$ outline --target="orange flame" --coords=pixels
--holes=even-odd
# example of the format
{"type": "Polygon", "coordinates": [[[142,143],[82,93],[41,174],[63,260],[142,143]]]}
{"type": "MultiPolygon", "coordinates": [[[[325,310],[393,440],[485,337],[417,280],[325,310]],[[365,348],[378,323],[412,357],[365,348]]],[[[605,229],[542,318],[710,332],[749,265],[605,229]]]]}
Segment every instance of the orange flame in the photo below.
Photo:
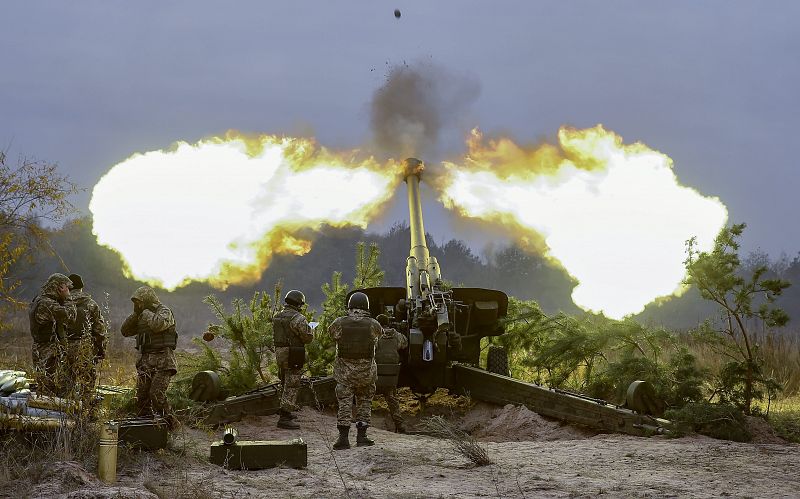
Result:
{"type": "Polygon", "coordinates": [[[573,292],[573,301],[584,309],[606,313],[608,317],[618,318],[641,311],[646,304],[659,297],[681,292],[684,275],[685,241],[695,235],[702,250],[710,250],[714,238],[727,220],[727,209],[717,198],[705,197],[693,189],[680,185],[672,169],[672,159],[639,143],[624,145],[621,137],[599,126],[581,130],[564,127],[558,131],[558,145],[544,144],[534,147],[523,147],[506,138],[487,140],[475,129],[468,141],[469,155],[458,163],[445,163],[445,172],[438,180],[442,203],[464,216],[497,222],[510,228],[522,243],[541,244],[545,254],[561,264],[580,283],[573,292]]]}
{"type": "Polygon", "coordinates": [[[90,204],[93,220],[93,231],[99,243],[116,250],[122,255],[129,276],[169,289],[195,281],[207,281],[219,288],[232,284],[256,281],[275,253],[306,254],[312,243],[301,235],[324,225],[339,226],[354,225],[364,227],[384,206],[401,180],[401,169],[393,163],[381,165],[372,157],[361,158],[359,151],[334,152],[318,146],[313,140],[264,135],[246,136],[232,131],[221,137],[214,137],[192,144],[178,142],[171,149],[137,154],[114,166],[95,186],[90,204]]]}

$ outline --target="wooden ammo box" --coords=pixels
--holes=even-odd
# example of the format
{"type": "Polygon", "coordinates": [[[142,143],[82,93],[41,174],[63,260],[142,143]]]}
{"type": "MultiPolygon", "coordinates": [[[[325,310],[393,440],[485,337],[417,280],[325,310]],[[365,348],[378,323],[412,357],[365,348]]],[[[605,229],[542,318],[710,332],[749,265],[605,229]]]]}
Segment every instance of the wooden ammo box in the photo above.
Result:
{"type": "Polygon", "coordinates": [[[307,445],[302,438],[283,441],[238,441],[227,446],[221,442],[216,442],[211,445],[210,454],[210,462],[230,469],[255,470],[281,466],[296,468],[303,468],[307,466],[307,445]]]}
{"type": "Polygon", "coordinates": [[[151,450],[163,449],[167,447],[169,434],[166,421],[162,418],[133,418],[118,420],[119,428],[118,438],[120,445],[125,444],[135,448],[151,450]]]}

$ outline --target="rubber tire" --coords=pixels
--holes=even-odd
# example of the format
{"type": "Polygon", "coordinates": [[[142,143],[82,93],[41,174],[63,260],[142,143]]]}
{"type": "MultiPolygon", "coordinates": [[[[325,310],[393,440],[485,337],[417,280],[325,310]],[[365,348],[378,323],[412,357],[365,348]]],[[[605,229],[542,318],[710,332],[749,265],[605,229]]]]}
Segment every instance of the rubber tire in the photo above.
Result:
{"type": "Polygon", "coordinates": [[[509,376],[509,370],[508,355],[506,350],[504,347],[496,345],[490,345],[487,354],[487,359],[486,370],[489,372],[505,376],[509,376]]]}

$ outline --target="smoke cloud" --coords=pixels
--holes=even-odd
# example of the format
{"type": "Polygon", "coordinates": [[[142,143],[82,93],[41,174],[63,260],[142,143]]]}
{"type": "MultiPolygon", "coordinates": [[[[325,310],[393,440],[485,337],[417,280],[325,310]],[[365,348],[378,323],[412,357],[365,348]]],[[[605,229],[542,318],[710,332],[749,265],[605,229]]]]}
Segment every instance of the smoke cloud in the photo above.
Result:
{"type": "Polygon", "coordinates": [[[388,74],[386,83],[374,93],[371,103],[371,123],[374,145],[380,156],[402,158],[409,156],[428,156],[436,153],[443,131],[458,119],[480,95],[480,85],[476,79],[462,74],[457,74],[430,63],[421,63],[411,66],[406,65],[393,67],[388,74]]]}

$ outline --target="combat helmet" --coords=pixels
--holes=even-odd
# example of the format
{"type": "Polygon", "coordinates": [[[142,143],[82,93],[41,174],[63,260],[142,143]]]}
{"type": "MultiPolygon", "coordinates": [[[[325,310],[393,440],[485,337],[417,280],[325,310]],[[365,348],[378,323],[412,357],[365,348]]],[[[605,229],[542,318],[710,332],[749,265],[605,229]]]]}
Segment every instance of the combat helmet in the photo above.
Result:
{"type": "Polygon", "coordinates": [[[305,302],[305,296],[301,291],[297,290],[291,290],[285,295],[284,302],[288,305],[299,308],[303,306],[305,302]]]}
{"type": "Polygon", "coordinates": [[[45,292],[49,292],[54,291],[63,284],[67,285],[69,289],[73,289],[73,283],[68,277],[63,274],[59,273],[54,273],[49,276],[42,288],[45,292]]]}
{"type": "Polygon", "coordinates": [[[367,295],[361,292],[357,292],[352,294],[349,298],[347,306],[348,310],[356,309],[360,309],[367,312],[369,311],[369,300],[367,295]]]}
{"type": "Polygon", "coordinates": [[[148,286],[141,286],[134,292],[131,298],[132,301],[139,301],[146,307],[159,304],[160,302],[154,290],[148,286]]]}

